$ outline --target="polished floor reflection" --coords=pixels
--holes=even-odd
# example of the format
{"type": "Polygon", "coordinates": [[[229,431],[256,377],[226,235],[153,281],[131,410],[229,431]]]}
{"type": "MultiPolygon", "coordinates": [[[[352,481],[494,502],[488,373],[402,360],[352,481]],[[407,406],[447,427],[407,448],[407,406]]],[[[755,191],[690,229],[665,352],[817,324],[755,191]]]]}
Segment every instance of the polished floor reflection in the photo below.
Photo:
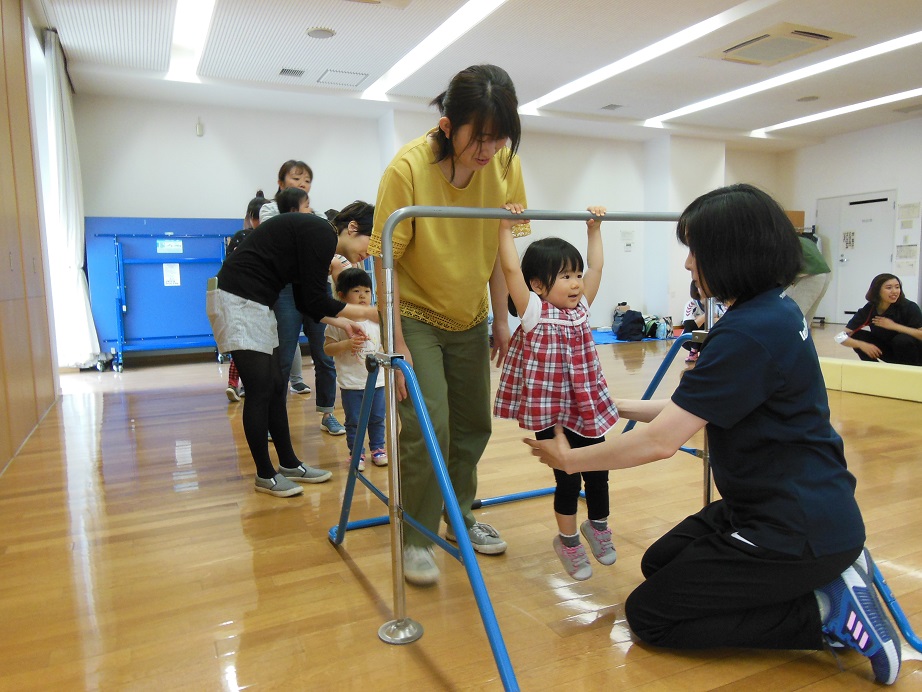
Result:
{"type": "MultiPolygon", "coordinates": [[[[295,447],[307,462],[334,471],[331,483],[306,487],[303,496],[283,500],[256,493],[241,425],[242,405],[228,403],[224,395],[226,368],[210,361],[155,367],[128,364],[123,374],[92,372],[62,375],[63,395],[0,479],[0,690],[227,690],[250,689],[344,690],[497,690],[503,688],[463,568],[446,555],[436,557],[443,570],[441,584],[431,589],[407,588],[407,614],[424,626],[424,636],[414,644],[393,647],[378,640],[377,628],[393,615],[388,527],[350,532],[342,549],[332,547],[326,533],[338,518],[346,476],[346,441],[321,433],[312,398],[288,397],[295,447]]],[[[510,547],[505,556],[480,558],[480,565],[522,690],[711,690],[876,689],[867,660],[852,654],[747,651],[665,652],[634,644],[623,620],[623,601],[640,579],[638,563],[643,550],[666,529],[702,504],[701,462],[682,453],[673,459],[612,475],[612,520],[619,560],[612,568],[595,565],[592,580],[577,583],[567,578],[550,546],[555,525],[548,497],[481,509],[478,516],[500,528],[510,547]]],[[[868,528],[868,543],[909,618],[922,631],[922,435],[919,404],[830,392],[834,422],[843,435],[868,528]]],[[[550,473],[527,455],[516,425],[498,421],[479,475],[482,497],[551,486],[550,473]]],[[[662,342],[600,347],[611,389],[639,397],[667,350],[662,342]]],[[[352,519],[384,515],[387,509],[362,486],[357,487],[352,519]]],[[[895,689],[922,689],[917,652],[904,645],[905,669],[895,689]]],[[[388,470],[368,464],[367,475],[386,491],[388,470]]],[[[682,364],[678,362],[665,378],[661,393],[676,383],[682,364]]]]}

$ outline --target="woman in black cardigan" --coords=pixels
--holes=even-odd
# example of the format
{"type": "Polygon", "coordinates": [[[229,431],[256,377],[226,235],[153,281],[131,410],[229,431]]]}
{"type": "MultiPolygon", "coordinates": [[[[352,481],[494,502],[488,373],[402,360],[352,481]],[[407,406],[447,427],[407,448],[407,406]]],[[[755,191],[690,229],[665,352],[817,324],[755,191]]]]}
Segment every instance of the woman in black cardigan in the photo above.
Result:
{"type": "Polygon", "coordinates": [[[278,337],[275,316],[271,308],[285,284],[293,284],[296,307],[319,322],[340,327],[350,334],[363,332],[352,320],[377,319],[377,309],[371,306],[348,305],[329,296],[326,287],[330,264],[335,253],[357,262],[366,258],[369,236],[360,229],[348,227],[338,234],[326,220],[311,214],[289,213],[269,219],[253,230],[227,259],[216,277],[209,282],[206,306],[220,352],[230,352],[247,387],[243,416],[244,431],[256,466],[256,491],[286,497],[302,493],[301,483],[321,483],[332,477],[329,471],[313,468],[300,462],[292,447],[287,415],[287,384],[282,377],[278,351],[278,337]],[[268,434],[272,435],[280,466],[277,472],[268,453],[268,434]]]}

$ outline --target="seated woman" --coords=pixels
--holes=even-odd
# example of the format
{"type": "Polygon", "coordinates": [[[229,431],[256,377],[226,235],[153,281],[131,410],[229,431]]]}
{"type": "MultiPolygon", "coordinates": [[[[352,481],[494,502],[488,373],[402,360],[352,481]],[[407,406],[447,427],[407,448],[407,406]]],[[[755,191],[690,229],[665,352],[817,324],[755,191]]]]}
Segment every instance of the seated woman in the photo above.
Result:
{"type": "Polygon", "coordinates": [[[865,297],[868,303],[857,312],[847,324],[845,330],[836,336],[836,341],[854,350],[861,360],[922,366],[922,309],[904,296],[899,278],[889,273],[882,273],[873,279],[865,297]]]}
{"type": "Polygon", "coordinates": [[[640,562],[644,580],[628,597],[623,610],[635,637],[648,644],[679,649],[731,647],[822,650],[826,645],[851,647],[870,659],[876,680],[891,685],[897,678],[901,663],[899,637],[874,591],[872,558],[866,548],[863,518],[855,497],[856,479],[847,469],[842,440],[831,424],[826,390],[812,338],[798,306],[783,291],[800,269],[801,251],[790,221],[775,200],[753,186],[738,184],[700,196],[684,211],[677,226],[677,239],[689,248],[685,264],[703,297],[713,296],[729,307],[708,334],[695,367],[685,372],[670,400],[615,400],[621,417],[648,423],[589,447],[571,449],[559,425],[553,440],[523,440],[545,464],[569,473],[629,468],[668,458],[706,425],[714,481],[721,498],[685,519],[650,546],[640,562]]]}

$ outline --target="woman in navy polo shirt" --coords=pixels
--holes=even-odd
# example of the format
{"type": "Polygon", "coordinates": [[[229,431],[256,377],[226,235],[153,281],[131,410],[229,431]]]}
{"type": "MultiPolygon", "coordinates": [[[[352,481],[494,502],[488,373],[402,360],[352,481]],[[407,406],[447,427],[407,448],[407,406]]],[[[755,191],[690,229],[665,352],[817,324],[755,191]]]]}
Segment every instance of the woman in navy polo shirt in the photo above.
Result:
{"type": "Polygon", "coordinates": [[[706,425],[714,480],[722,498],[679,523],[647,550],[640,565],[645,579],[625,601],[625,614],[634,634],[645,643],[684,649],[739,647],[779,649],[821,649],[826,643],[854,648],[870,658],[877,681],[894,683],[900,668],[899,638],[875,595],[862,517],[854,496],[855,480],[846,468],[842,440],[830,424],[826,392],[811,334],[799,308],[784,292],[800,269],[801,252],[795,231],[779,205],[765,193],[749,185],[734,185],[701,196],[684,211],[677,226],[677,239],[689,248],[686,264],[703,297],[714,297],[729,307],[704,342],[695,368],[685,373],[670,400],[616,401],[621,417],[650,423],[595,446],[571,451],[561,431],[550,441],[524,440],[545,464],[569,473],[632,467],[672,456],[690,438],[706,425]]]}

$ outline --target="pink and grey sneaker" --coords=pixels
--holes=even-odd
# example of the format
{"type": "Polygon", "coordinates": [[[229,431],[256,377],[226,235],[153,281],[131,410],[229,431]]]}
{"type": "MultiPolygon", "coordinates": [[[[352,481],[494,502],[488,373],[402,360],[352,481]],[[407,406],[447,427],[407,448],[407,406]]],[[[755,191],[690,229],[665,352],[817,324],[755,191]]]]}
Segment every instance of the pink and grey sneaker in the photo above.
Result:
{"type": "Polygon", "coordinates": [[[386,451],[384,448],[375,449],[371,452],[372,460],[375,466],[383,467],[388,465],[388,459],[386,451]]]}
{"type": "Polygon", "coordinates": [[[586,580],[592,576],[592,569],[587,556],[585,549],[582,544],[572,547],[565,546],[562,542],[560,535],[556,535],[552,542],[553,547],[568,574],[575,580],[586,580]]]}
{"type": "Polygon", "coordinates": [[[603,565],[611,565],[617,560],[617,554],[612,542],[612,533],[610,527],[600,531],[594,527],[590,520],[585,520],[580,527],[580,531],[587,540],[590,550],[596,559],[603,565]]]}

